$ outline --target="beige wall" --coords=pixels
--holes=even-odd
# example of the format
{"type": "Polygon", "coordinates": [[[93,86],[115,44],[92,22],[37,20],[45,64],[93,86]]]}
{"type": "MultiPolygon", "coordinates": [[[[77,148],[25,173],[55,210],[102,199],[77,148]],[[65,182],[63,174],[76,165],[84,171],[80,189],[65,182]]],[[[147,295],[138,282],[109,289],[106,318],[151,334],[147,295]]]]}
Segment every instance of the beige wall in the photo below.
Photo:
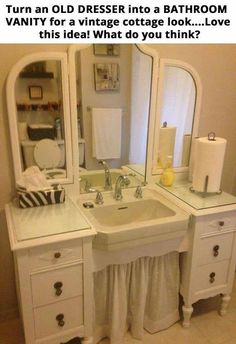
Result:
{"type": "Polygon", "coordinates": [[[81,51],[81,63],[83,67],[81,71],[81,85],[83,124],[85,142],[85,150],[86,168],[90,170],[102,168],[98,164],[96,159],[92,157],[92,119],[91,110],[88,111],[88,108],[122,108],[122,138],[121,155],[120,159],[112,159],[108,161],[110,167],[116,168],[120,168],[120,166],[127,164],[128,160],[129,145],[130,117],[130,87],[131,79],[130,81],[131,71],[131,45],[122,45],[120,49],[120,56],[111,58],[109,57],[94,56],[92,47],[81,51]],[[94,74],[93,65],[97,63],[119,63],[120,85],[120,90],[116,91],[96,92],[94,86],[94,74]]]}
{"type": "MultiPolygon", "coordinates": [[[[180,59],[191,64],[198,72],[202,81],[203,89],[203,95],[200,125],[200,136],[206,135],[210,131],[215,131],[218,136],[225,137],[228,141],[223,178],[223,190],[236,193],[236,156],[235,152],[236,148],[236,98],[235,94],[236,84],[236,45],[153,45],[151,46],[159,51],[161,57],[180,59]]],[[[0,318],[12,313],[16,308],[16,299],[13,272],[13,263],[7,236],[7,232],[4,213],[3,209],[6,202],[10,201],[14,194],[14,178],[12,168],[12,163],[11,152],[9,148],[9,133],[6,106],[5,97],[5,80],[10,69],[17,60],[26,54],[38,51],[62,51],[66,50],[68,46],[64,45],[0,45],[0,88],[1,92],[0,111],[0,155],[1,159],[0,178],[0,292],[0,318]]]]}

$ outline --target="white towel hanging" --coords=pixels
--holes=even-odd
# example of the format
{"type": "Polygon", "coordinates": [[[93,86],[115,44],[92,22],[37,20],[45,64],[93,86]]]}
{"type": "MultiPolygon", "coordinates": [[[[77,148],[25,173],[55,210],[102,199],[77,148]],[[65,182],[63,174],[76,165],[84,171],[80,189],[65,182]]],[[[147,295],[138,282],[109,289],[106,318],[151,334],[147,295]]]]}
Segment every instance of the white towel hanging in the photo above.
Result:
{"type": "Polygon", "coordinates": [[[122,109],[118,108],[92,108],[92,126],[93,148],[93,156],[99,159],[117,159],[121,157],[121,138],[122,116],[122,109]]]}

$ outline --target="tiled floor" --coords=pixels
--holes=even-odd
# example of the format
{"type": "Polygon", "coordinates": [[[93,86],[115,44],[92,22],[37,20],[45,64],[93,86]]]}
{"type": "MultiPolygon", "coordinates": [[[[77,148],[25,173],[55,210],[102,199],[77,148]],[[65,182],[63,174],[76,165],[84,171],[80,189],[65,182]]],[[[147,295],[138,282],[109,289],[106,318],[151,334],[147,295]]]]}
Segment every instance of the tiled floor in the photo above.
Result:
{"type": "MultiPolygon", "coordinates": [[[[206,300],[201,300],[194,305],[194,312],[191,321],[191,327],[187,329],[182,328],[180,322],[172,326],[168,329],[152,335],[145,333],[144,337],[142,341],[136,340],[131,337],[129,333],[125,336],[124,344],[138,344],[142,343],[147,344],[236,344],[236,277],[232,294],[232,298],[226,315],[222,317],[218,315],[217,310],[219,307],[220,298],[218,297],[206,300]]],[[[0,344],[24,344],[23,335],[19,319],[15,319],[0,323],[0,344]]],[[[105,339],[99,344],[108,344],[109,340],[105,339]]]]}

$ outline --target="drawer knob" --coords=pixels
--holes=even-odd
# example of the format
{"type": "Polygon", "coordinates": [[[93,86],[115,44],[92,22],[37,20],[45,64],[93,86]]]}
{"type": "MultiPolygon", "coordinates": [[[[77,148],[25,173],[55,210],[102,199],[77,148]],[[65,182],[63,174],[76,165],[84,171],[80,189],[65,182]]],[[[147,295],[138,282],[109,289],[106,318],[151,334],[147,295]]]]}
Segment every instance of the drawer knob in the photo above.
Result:
{"type": "Polygon", "coordinates": [[[213,248],[213,253],[214,257],[217,257],[219,254],[219,250],[220,246],[219,245],[215,245],[213,248]]]}
{"type": "Polygon", "coordinates": [[[214,283],[215,281],[215,274],[216,276],[215,272],[211,272],[209,276],[210,278],[209,279],[210,283],[214,283]]]}
{"type": "Polygon", "coordinates": [[[54,254],[54,258],[56,258],[57,259],[61,257],[61,253],[59,252],[55,252],[54,254]]]}
{"type": "Polygon", "coordinates": [[[58,321],[58,326],[63,327],[65,324],[64,318],[64,314],[61,313],[57,315],[56,317],[57,323],[58,321]]]}
{"type": "Polygon", "coordinates": [[[223,227],[225,223],[223,222],[225,221],[219,221],[219,226],[222,227],[223,227]]]}
{"type": "Polygon", "coordinates": [[[59,281],[54,283],[54,288],[57,290],[55,292],[56,296],[60,296],[62,293],[62,289],[63,283],[59,281]]]}

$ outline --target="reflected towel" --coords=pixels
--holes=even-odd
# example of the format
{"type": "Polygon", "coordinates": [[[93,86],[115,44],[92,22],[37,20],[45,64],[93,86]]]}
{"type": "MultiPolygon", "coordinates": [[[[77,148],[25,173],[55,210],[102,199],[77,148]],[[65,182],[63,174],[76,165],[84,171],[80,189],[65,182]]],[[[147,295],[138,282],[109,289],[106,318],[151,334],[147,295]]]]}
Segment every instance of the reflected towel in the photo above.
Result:
{"type": "Polygon", "coordinates": [[[116,159],[120,158],[121,154],[121,128],[122,110],[118,108],[92,108],[92,126],[93,148],[93,156],[99,159],[116,159]]]}

